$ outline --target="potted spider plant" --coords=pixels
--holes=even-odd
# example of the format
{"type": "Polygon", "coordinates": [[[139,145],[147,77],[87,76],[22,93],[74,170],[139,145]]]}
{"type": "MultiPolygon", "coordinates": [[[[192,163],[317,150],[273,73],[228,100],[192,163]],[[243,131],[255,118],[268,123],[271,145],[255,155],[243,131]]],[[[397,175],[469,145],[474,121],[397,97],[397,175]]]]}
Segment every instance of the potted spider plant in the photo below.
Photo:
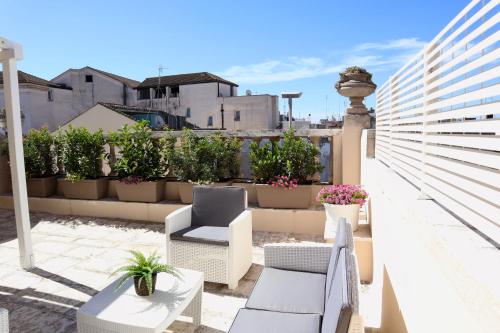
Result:
{"type": "Polygon", "coordinates": [[[162,273],[166,273],[178,278],[179,278],[179,273],[175,268],[169,265],[159,263],[160,258],[155,252],[147,257],[141,252],[132,250],[130,252],[133,257],[128,259],[129,264],[122,267],[113,273],[114,274],[121,272],[125,273],[118,282],[116,290],[120,289],[130,278],[134,278],[134,285],[136,294],[140,296],[148,296],[154,293],[156,284],[157,274],[162,273]]]}

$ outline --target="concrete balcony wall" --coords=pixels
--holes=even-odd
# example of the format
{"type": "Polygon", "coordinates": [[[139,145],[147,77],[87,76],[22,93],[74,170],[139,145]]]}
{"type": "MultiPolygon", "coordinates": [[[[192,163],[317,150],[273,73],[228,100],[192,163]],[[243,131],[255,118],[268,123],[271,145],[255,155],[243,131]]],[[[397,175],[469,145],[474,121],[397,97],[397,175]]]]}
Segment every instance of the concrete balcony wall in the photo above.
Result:
{"type": "Polygon", "coordinates": [[[376,159],[366,159],[365,164],[365,175],[364,182],[371,198],[374,265],[374,277],[372,289],[375,293],[370,314],[379,317],[380,332],[497,332],[500,306],[500,287],[498,283],[500,276],[500,252],[492,243],[460,221],[433,200],[421,200],[419,191],[407,181],[376,159]]]}

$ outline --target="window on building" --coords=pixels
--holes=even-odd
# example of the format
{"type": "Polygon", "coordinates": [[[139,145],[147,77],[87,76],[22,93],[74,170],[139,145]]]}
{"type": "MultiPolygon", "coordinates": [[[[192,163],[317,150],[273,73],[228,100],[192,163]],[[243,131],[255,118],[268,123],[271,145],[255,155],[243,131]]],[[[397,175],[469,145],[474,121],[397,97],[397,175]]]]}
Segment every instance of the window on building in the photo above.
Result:
{"type": "Polygon", "coordinates": [[[139,100],[150,99],[150,89],[148,88],[143,88],[138,90],[138,98],[139,100]]]}
{"type": "Polygon", "coordinates": [[[169,97],[178,97],[179,95],[179,86],[173,86],[171,87],[170,88],[170,93],[169,97]]]}
{"type": "Polygon", "coordinates": [[[234,117],[234,121],[240,121],[240,111],[235,111],[234,117]]]}
{"type": "Polygon", "coordinates": [[[162,86],[164,87],[156,88],[155,89],[155,99],[160,99],[165,97],[166,95],[166,86],[162,86]]]}
{"type": "Polygon", "coordinates": [[[49,89],[48,92],[48,101],[52,102],[53,100],[53,93],[52,89],[49,89]]]}
{"type": "Polygon", "coordinates": [[[191,116],[191,109],[188,107],[186,110],[186,118],[190,118],[191,116]]]}
{"type": "Polygon", "coordinates": [[[213,116],[209,116],[208,119],[207,127],[208,126],[210,127],[213,126],[213,116]]]}
{"type": "Polygon", "coordinates": [[[93,82],[93,75],[85,75],[85,82],[93,82]]]}

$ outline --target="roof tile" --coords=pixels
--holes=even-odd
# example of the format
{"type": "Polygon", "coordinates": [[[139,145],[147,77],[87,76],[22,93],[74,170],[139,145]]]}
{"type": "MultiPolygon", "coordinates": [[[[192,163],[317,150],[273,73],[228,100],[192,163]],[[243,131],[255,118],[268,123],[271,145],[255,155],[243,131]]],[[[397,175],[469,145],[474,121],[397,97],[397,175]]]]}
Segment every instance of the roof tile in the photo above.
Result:
{"type": "MultiPolygon", "coordinates": [[[[224,79],[216,75],[206,72],[200,72],[196,73],[192,73],[182,74],[163,76],[160,77],[160,86],[184,85],[204,83],[217,82],[227,84],[233,86],[238,86],[238,85],[230,81],[224,79]]],[[[158,83],[158,77],[151,77],[146,79],[138,85],[138,88],[152,88],[157,87],[158,83]]]]}

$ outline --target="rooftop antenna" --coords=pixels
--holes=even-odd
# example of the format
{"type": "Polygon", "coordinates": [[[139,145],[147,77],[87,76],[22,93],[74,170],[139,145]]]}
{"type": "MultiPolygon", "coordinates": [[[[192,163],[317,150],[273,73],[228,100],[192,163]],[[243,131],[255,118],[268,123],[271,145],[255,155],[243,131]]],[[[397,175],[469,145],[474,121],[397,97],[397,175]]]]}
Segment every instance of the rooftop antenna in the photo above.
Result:
{"type": "MultiPolygon", "coordinates": [[[[162,64],[158,65],[158,80],[157,85],[156,96],[154,97],[159,96],[161,100],[161,98],[163,98],[161,91],[161,86],[160,88],[161,82],[161,77],[163,73],[163,69],[166,69],[161,65],[162,64]]],[[[165,113],[167,110],[167,106],[165,103],[165,113]]],[[[161,106],[161,103],[160,104],[161,106]]]]}
{"type": "Polygon", "coordinates": [[[293,121],[292,110],[293,110],[292,105],[292,100],[296,98],[300,98],[302,94],[302,92],[283,92],[281,97],[284,99],[288,99],[288,118],[289,128],[292,128],[292,123],[293,125],[292,119],[293,121]]]}

